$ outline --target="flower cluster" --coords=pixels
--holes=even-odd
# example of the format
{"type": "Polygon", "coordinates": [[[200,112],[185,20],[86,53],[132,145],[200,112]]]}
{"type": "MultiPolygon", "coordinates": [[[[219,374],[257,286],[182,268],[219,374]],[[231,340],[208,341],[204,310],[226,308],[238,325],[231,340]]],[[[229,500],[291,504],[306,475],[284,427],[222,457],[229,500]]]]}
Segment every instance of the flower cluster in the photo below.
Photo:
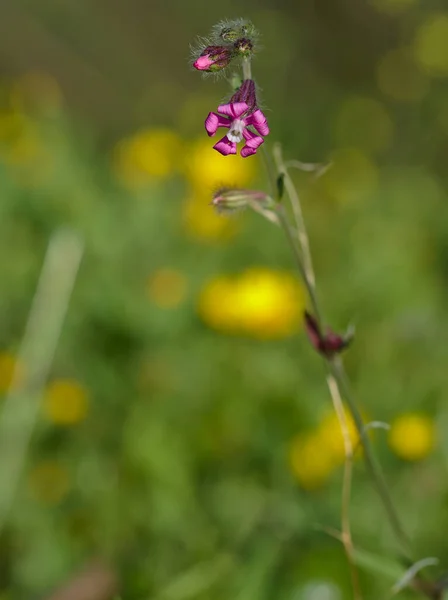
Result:
{"type": "Polygon", "coordinates": [[[193,63],[194,68],[205,73],[216,73],[224,70],[232,63],[240,59],[249,59],[254,53],[256,46],[257,32],[251,22],[240,19],[233,21],[219,23],[212,31],[211,35],[208,39],[200,40],[197,48],[193,50],[193,56],[196,57],[193,63]]]}
{"type": "Polygon", "coordinates": [[[217,72],[226,68],[237,57],[243,61],[243,80],[231,97],[228,102],[219,106],[216,112],[210,112],[205,121],[205,127],[209,136],[214,136],[220,127],[228,128],[228,132],[214,145],[214,149],[224,155],[237,154],[237,143],[245,142],[240,152],[242,157],[247,157],[253,155],[264,141],[264,137],[269,134],[269,127],[265,116],[258,106],[256,94],[256,84],[250,76],[250,59],[253,53],[255,31],[251,23],[238,21],[229,25],[221,24],[214,31],[212,39],[215,43],[206,45],[200,52],[193,64],[196,69],[205,72],[217,72]]]}

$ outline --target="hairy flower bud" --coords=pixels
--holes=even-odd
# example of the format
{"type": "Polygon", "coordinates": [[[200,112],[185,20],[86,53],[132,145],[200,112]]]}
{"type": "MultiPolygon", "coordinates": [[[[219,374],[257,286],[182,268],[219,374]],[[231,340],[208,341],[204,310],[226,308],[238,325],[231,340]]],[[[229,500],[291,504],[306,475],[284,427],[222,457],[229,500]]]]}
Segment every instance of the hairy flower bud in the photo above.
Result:
{"type": "Polygon", "coordinates": [[[233,43],[243,37],[252,37],[257,35],[254,25],[249,21],[241,19],[236,19],[235,21],[223,22],[217,25],[214,30],[219,38],[228,43],[233,43]]]}
{"type": "Polygon", "coordinates": [[[233,47],[223,46],[207,46],[193,64],[194,68],[201,71],[210,72],[217,72],[227,67],[230,63],[234,55],[235,51],[233,47]]]}
{"type": "Polygon", "coordinates": [[[250,57],[253,53],[253,44],[250,39],[246,38],[241,38],[236,41],[234,45],[235,53],[246,58],[250,57]]]}
{"type": "Polygon", "coordinates": [[[219,213],[229,213],[244,209],[254,204],[258,205],[265,208],[268,208],[273,204],[270,198],[264,191],[242,189],[228,188],[220,188],[214,195],[211,203],[219,213]]]}

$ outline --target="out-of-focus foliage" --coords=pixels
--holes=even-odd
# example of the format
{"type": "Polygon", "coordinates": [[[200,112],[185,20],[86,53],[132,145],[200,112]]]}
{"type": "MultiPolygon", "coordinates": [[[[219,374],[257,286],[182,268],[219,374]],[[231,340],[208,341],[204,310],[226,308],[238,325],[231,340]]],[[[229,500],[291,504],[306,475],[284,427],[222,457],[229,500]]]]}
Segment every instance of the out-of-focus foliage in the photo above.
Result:
{"type": "MultiPolygon", "coordinates": [[[[330,403],[323,364],[308,343],[300,321],[307,297],[295,275],[289,249],[278,228],[249,211],[226,219],[209,206],[213,192],[223,184],[262,188],[266,183],[261,157],[223,157],[213,151],[202,121],[226,94],[226,81],[202,80],[187,68],[188,42],[239,6],[235,3],[198,13],[199,2],[151,5],[151,13],[138,2],[31,3],[24,0],[0,7],[0,56],[4,74],[0,97],[0,392],[5,397],[14,368],[26,378],[27,367],[16,359],[49,238],[58,228],[73,227],[85,240],[85,250],[20,484],[7,525],[0,535],[0,599],[40,597],[94,555],[109,558],[122,578],[122,600],[257,599],[340,600],[353,597],[344,547],[327,532],[340,529],[343,440],[330,403]]],[[[435,1],[379,0],[358,4],[331,1],[316,9],[315,3],[266,3],[246,12],[262,32],[264,49],[253,65],[255,75],[264,92],[271,133],[267,141],[283,140],[287,158],[333,163],[321,178],[294,170],[310,235],[320,297],[329,323],[337,332],[353,321],[358,333],[344,360],[365,418],[390,423],[390,430],[372,429],[371,437],[418,557],[439,556],[440,572],[447,567],[447,436],[448,286],[447,135],[448,16],[435,1]]],[[[351,522],[355,547],[386,560],[397,558],[397,548],[358,451],[354,463],[351,522]]],[[[384,598],[395,581],[364,566],[360,571],[364,600],[384,598]]],[[[349,420],[353,444],[358,439],[349,420]]]]}

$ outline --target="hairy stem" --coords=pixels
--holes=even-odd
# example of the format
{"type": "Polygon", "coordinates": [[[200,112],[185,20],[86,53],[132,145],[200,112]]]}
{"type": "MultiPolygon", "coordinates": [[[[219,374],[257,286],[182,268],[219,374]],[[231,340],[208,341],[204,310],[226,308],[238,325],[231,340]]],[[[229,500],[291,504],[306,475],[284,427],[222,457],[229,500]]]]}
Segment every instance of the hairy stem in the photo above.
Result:
{"type": "Polygon", "coordinates": [[[245,58],[242,63],[243,77],[246,81],[246,79],[251,79],[251,63],[249,58],[245,58]]]}

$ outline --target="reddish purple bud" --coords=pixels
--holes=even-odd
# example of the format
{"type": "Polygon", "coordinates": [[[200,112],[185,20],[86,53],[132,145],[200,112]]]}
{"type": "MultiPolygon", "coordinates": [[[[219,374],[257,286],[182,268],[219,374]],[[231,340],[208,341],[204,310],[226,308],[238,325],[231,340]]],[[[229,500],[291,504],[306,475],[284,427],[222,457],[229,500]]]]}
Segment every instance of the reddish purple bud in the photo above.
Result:
{"type": "Polygon", "coordinates": [[[324,335],[322,332],[320,326],[316,318],[308,312],[306,310],[304,314],[306,332],[312,345],[319,353],[329,358],[345,349],[349,344],[353,338],[353,334],[350,330],[344,335],[336,334],[329,327],[324,335]]]}
{"type": "Polygon", "coordinates": [[[245,102],[248,107],[248,112],[250,113],[254,112],[257,108],[257,103],[255,82],[251,79],[245,79],[241,85],[231,98],[230,102],[232,103],[245,102]]]}
{"type": "Polygon", "coordinates": [[[224,46],[207,46],[204,50],[193,64],[194,68],[201,71],[212,72],[217,72],[227,67],[232,59],[234,54],[234,50],[232,47],[224,46]]]}

